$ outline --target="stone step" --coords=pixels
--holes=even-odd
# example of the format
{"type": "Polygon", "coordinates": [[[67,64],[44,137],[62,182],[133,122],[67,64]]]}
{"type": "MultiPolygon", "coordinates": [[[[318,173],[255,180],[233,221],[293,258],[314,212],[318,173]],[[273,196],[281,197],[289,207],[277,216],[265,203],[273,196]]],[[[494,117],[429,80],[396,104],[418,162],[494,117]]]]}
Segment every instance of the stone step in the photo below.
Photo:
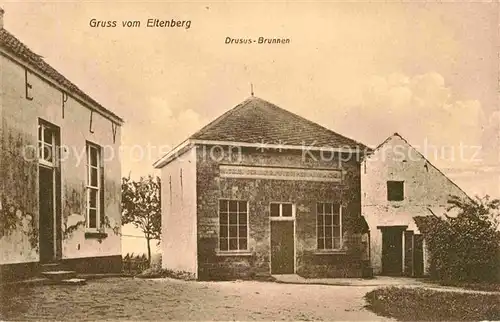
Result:
{"type": "Polygon", "coordinates": [[[50,271],[42,272],[41,275],[49,279],[59,281],[63,280],[72,279],[76,277],[77,275],[75,271],[68,271],[61,270],[57,271],[50,271]]]}
{"type": "Polygon", "coordinates": [[[61,280],[56,284],[67,285],[84,285],[86,284],[86,280],[81,278],[72,278],[68,279],[61,280]]]}
{"type": "Polygon", "coordinates": [[[49,263],[43,264],[40,266],[42,272],[59,271],[63,270],[62,269],[62,264],[57,262],[53,263],[49,263]]]}
{"type": "Polygon", "coordinates": [[[87,285],[87,280],[81,277],[58,280],[49,278],[41,277],[32,278],[25,280],[21,280],[13,282],[8,282],[4,284],[0,284],[0,294],[3,287],[7,287],[14,288],[20,286],[27,286],[34,287],[32,286],[55,285],[87,285]]]}

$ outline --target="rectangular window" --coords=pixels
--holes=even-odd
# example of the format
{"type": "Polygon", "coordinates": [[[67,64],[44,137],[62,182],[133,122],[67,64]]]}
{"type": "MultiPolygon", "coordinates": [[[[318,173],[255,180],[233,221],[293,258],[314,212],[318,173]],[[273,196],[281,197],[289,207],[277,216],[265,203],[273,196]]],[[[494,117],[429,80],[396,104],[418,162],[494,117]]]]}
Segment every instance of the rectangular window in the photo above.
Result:
{"type": "Polygon", "coordinates": [[[404,182],[402,181],[387,181],[387,200],[390,201],[400,201],[404,200],[404,182]]]}
{"type": "Polygon", "coordinates": [[[293,204],[291,203],[271,203],[270,206],[270,217],[273,218],[292,218],[294,217],[293,204]]]}
{"type": "Polygon", "coordinates": [[[248,250],[248,205],[247,201],[225,200],[219,200],[219,247],[220,251],[241,251],[248,250]]]}
{"type": "Polygon", "coordinates": [[[54,128],[44,123],[39,123],[38,128],[38,151],[39,163],[47,166],[51,166],[51,167],[55,165],[55,152],[56,144],[55,140],[56,136],[56,132],[54,128]]]}
{"type": "Polygon", "coordinates": [[[87,214],[86,227],[90,230],[98,230],[100,227],[100,214],[103,206],[102,203],[102,171],[101,148],[98,146],[87,142],[86,150],[87,152],[87,214]]]}
{"type": "Polygon", "coordinates": [[[342,231],[341,208],[339,204],[329,203],[317,203],[317,246],[319,250],[339,250],[342,246],[342,231]]]}

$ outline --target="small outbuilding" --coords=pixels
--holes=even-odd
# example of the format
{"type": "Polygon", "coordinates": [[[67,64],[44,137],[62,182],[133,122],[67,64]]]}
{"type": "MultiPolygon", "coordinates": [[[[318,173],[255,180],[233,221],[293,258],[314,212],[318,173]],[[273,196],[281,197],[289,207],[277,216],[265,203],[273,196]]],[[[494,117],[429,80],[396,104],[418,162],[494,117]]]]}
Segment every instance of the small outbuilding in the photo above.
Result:
{"type": "Polygon", "coordinates": [[[425,244],[425,239],[418,229],[413,218],[417,216],[442,215],[446,212],[448,201],[451,195],[463,198],[469,198],[465,192],[430,162],[401,136],[395,133],[381,144],[368,156],[363,161],[361,167],[362,214],[368,224],[370,232],[370,262],[375,274],[398,276],[421,276],[428,273],[428,254],[425,244]]]}
{"type": "Polygon", "coordinates": [[[265,100],[252,96],[204,127],[154,164],[161,171],[162,187],[162,263],[164,268],[188,272],[199,279],[266,278],[273,274],[296,274],[306,277],[361,277],[370,274],[368,226],[361,215],[361,193],[360,166],[361,158],[369,149],[364,145],[285,110],[265,100]]]}

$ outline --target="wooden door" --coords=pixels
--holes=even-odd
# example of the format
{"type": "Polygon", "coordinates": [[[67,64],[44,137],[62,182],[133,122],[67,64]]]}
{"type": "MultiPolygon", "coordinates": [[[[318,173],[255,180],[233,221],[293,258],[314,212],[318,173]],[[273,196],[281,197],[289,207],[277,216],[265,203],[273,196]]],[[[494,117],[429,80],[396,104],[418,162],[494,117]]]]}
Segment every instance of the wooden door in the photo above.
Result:
{"type": "Polygon", "coordinates": [[[39,231],[40,253],[40,262],[51,262],[55,257],[55,210],[54,203],[55,199],[54,178],[54,169],[42,166],[39,166],[39,231]]]}
{"type": "Polygon", "coordinates": [[[414,237],[414,257],[413,261],[414,267],[414,275],[415,277],[419,277],[423,276],[424,272],[423,248],[423,236],[420,234],[415,234],[414,237]]]}
{"type": "Polygon", "coordinates": [[[271,274],[293,274],[295,266],[294,259],[294,221],[289,220],[287,221],[271,221],[271,274]]]}
{"type": "Polygon", "coordinates": [[[399,228],[391,228],[390,227],[382,229],[382,273],[385,275],[398,276],[402,276],[402,251],[403,253],[402,244],[402,234],[403,230],[399,228]]]}

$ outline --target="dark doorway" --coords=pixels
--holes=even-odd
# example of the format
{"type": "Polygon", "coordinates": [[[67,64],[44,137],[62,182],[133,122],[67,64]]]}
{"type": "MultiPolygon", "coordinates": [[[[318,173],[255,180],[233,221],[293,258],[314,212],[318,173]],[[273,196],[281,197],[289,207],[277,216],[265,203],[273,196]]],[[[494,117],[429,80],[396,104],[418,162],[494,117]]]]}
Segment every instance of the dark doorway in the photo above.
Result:
{"type": "Polygon", "coordinates": [[[61,179],[60,156],[59,148],[60,146],[60,128],[54,125],[39,118],[38,132],[39,181],[39,226],[40,262],[49,262],[61,258],[62,250],[61,239],[62,241],[61,218],[61,179]]]}
{"type": "Polygon", "coordinates": [[[271,274],[294,274],[294,220],[287,220],[285,221],[281,220],[279,221],[271,221],[271,274]]]}
{"type": "Polygon", "coordinates": [[[403,258],[402,235],[406,227],[396,226],[391,227],[381,227],[382,233],[382,274],[392,276],[402,276],[403,258]]]}
{"type": "Polygon", "coordinates": [[[423,276],[424,272],[423,248],[423,236],[420,234],[415,234],[414,237],[414,254],[413,252],[414,257],[413,261],[414,263],[414,275],[415,277],[419,277],[423,276]]]}
{"type": "Polygon", "coordinates": [[[55,259],[55,200],[54,169],[42,166],[39,166],[39,225],[40,233],[39,231],[40,245],[40,262],[49,262],[55,259]]]}
{"type": "Polygon", "coordinates": [[[414,232],[411,230],[406,230],[403,232],[404,244],[404,270],[403,274],[406,276],[413,276],[414,274],[414,242],[413,244],[414,236],[414,232]]]}

